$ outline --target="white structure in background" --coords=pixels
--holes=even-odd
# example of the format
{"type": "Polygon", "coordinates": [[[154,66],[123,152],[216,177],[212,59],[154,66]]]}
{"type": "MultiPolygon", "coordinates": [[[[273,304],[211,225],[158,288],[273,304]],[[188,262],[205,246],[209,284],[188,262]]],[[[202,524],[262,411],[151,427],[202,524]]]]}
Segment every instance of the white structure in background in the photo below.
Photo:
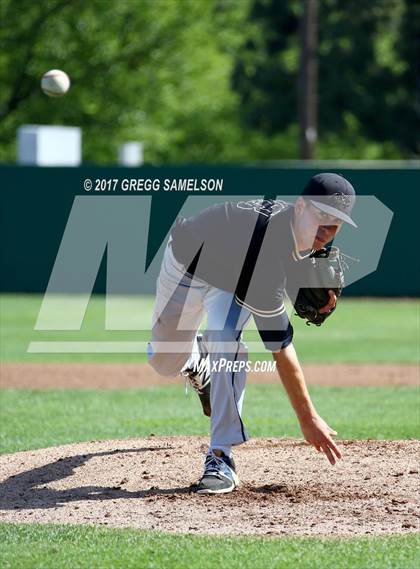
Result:
{"type": "Polygon", "coordinates": [[[82,155],[81,149],[82,141],[82,135],[81,128],[77,127],[36,125],[23,125],[18,129],[17,138],[17,160],[19,164],[42,166],[80,166],[82,155]]]}
{"type": "Polygon", "coordinates": [[[143,143],[136,141],[131,141],[120,145],[119,150],[119,164],[123,166],[131,167],[140,166],[144,163],[143,150],[143,143]]]}

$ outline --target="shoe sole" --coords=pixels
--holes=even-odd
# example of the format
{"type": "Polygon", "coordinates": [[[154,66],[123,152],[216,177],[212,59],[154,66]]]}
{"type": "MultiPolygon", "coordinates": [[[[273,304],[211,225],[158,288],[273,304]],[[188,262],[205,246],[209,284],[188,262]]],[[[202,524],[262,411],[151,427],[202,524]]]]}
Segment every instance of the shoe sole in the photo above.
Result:
{"type": "Polygon", "coordinates": [[[196,493],[199,495],[220,494],[230,493],[234,491],[236,487],[234,484],[232,487],[222,489],[218,490],[212,490],[208,489],[198,490],[196,493]]]}
{"type": "Polygon", "coordinates": [[[202,406],[203,414],[208,417],[211,417],[211,405],[209,400],[208,397],[198,394],[202,406]]]}

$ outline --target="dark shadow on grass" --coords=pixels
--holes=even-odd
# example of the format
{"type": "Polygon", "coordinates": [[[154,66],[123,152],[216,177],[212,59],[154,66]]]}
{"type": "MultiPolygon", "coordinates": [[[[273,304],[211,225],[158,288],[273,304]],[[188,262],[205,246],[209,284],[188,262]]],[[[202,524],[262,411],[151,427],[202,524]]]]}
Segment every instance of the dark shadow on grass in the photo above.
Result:
{"type": "Polygon", "coordinates": [[[44,486],[56,481],[65,479],[73,474],[75,469],[82,466],[91,458],[118,454],[160,451],[168,451],[168,446],[163,447],[150,447],[134,449],[119,449],[85,454],[62,458],[38,468],[32,469],[10,477],[0,484],[0,510],[48,509],[58,507],[66,503],[84,500],[98,500],[144,498],[151,496],[185,494],[193,491],[194,486],[171,488],[158,488],[153,486],[149,489],[132,492],[125,490],[119,486],[104,487],[100,486],[86,486],[61,490],[57,490],[44,486]]]}

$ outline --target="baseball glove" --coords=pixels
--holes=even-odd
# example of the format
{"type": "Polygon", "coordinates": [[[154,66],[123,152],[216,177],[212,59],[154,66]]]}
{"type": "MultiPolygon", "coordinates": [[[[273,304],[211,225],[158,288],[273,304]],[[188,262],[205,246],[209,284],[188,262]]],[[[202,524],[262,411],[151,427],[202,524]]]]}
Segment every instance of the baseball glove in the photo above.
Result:
{"type": "Polygon", "coordinates": [[[328,290],[332,290],[338,298],[341,294],[344,284],[344,266],[343,257],[337,247],[328,247],[316,251],[303,261],[307,264],[304,268],[304,280],[306,287],[300,289],[294,304],[297,315],[306,320],[306,325],[313,324],[319,326],[331,315],[335,308],[328,312],[320,313],[319,310],[327,304],[330,298],[328,290]]]}

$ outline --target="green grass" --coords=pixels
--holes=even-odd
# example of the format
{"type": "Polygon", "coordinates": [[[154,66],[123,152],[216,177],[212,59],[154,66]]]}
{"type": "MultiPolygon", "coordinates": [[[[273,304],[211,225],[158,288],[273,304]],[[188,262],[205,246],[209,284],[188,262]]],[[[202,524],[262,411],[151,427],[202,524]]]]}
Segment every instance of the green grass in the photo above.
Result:
{"type": "MultiPolygon", "coordinates": [[[[295,344],[302,362],[393,362],[418,363],[420,354],[420,302],[416,300],[366,299],[350,299],[341,300],[338,309],[322,327],[306,326],[303,320],[294,316],[295,344]]],[[[73,331],[35,331],[34,327],[42,300],[42,295],[15,295],[9,294],[1,296],[0,356],[2,361],[41,362],[145,362],[145,354],[30,354],[26,352],[30,341],[81,341],[85,340],[148,341],[153,302],[153,298],[146,296],[138,298],[135,305],[135,315],[131,314],[131,318],[138,318],[142,330],[116,331],[105,330],[105,296],[94,296],[90,300],[81,330],[73,331]]],[[[259,334],[251,327],[245,333],[245,341],[259,341],[259,334]]],[[[70,305],[63,304],[61,311],[72,310],[70,305]]],[[[130,309],[123,303],[122,308],[130,316],[130,309]]],[[[268,354],[262,346],[263,357],[268,354]]],[[[261,356],[253,354],[254,359],[261,356]]]]}
{"type": "MultiPolygon", "coordinates": [[[[59,568],[197,568],[232,567],[250,568],[365,569],[413,569],[419,566],[419,537],[415,535],[351,539],[269,538],[209,538],[82,526],[59,526],[0,524],[0,565],[6,569],[59,568]]],[[[154,434],[207,435],[209,426],[208,420],[202,416],[194,392],[185,397],[182,386],[178,385],[136,390],[49,390],[4,390],[0,392],[1,452],[14,452],[79,441],[144,436],[154,434]]],[[[322,328],[308,327],[299,319],[294,318],[295,344],[303,362],[392,362],[419,363],[419,301],[349,299],[341,302],[339,309],[322,328]]],[[[2,295],[1,301],[0,355],[2,361],[29,362],[136,362],[145,361],[144,354],[26,354],[29,341],[52,340],[118,340],[141,341],[148,340],[152,298],[142,297],[137,305],[144,331],[106,331],[104,297],[91,298],[81,331],[33,331],[42,298],[36,295],[2,295]]],[[[386,439],[419,438],[419,391],[410,387],[368,387],[340,388],[312,387],[311,395],[320,413],[339,433],[339,438],[373,438],[386,439]]],[[[301,436],[296,419],[280,385],[249,385],[243,416],[251,436],[301,436]]],[[[252,329],[246,332],[246,341],[256,341],[259,335],[252,329]]]]}
{"type": "MultiPolygon", "coordinates": [[[[43,297],[42,295],[5,294],[0,296],[1,315],[0,332],[0,361],[17,362],[142,362],[146,361],[146,354],[35,354],[27,353],[28,344],[32,341],[131,341],[139,342],[149,340],[150,335],[149,331],[153,306],[153,298],[148,296],[137,298],[135,305],[138,312],[139,325],[143,329],[132,331],[117,330],[111,331],[105,329],[105,296],[93,296],[90,301],[80,330],[55,331],[34,330],[43,297]]],[[[74,308],[63,300],[62,309],[70,311],[74,308]]]]}
{"type": "Polygon", "coordinates": [[[420,562],[418,551],[420,540],[417,535],[350,539],[290,538],[214,538],[185,535],[173,535],[154,532],[81,526],[69,526],[0,524],[0,537],[2,545],[2,568],[7,569],[31,569],[35,568],[52,569],[68,568],[111,569],[168,568],[213,569],[217,567],[225,567],[247,569],[289,569],[293,567],[304,569],[416,569],[420,562]]]}
{"type": "MultiPolygon", "coordinates": [[[[196,396],[191,390],[187,398],[181,385],[134,390],[58,390],[52,391],[4,390],[0,392],[2,422],[1,449],[3,453],[51,446],[78,441],[112,439],[143,436],[153,433],[157,435],[208,435],[209,423],[202,413],[196,396]]],[[[365,387],[341,388],[313,387],[310,392],[319,412],[339,432],[339,438],[363,438],[394,439],[419,438],[419,393],[414,387],[365,387]]],[[[247,395],[244,407],[244,419],[251,436],[281,437],[286,436],[297,437],[301,436],[295,415],[280,385],[250,385],[247,389],[247,395]]]]}

